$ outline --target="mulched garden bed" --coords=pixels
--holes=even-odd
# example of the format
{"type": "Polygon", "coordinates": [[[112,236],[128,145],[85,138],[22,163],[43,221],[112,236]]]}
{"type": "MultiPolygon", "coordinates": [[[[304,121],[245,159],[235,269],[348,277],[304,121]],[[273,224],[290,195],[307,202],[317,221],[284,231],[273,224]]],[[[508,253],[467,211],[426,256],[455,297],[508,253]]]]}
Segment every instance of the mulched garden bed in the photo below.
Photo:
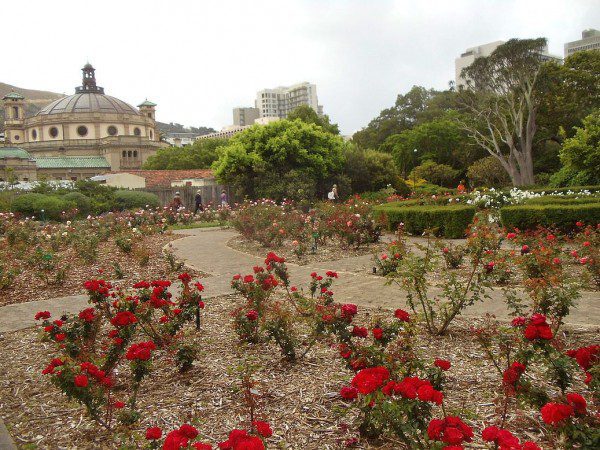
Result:
{"type": "Polygon", "coordinates": [[[349,247],[343,247],[336,243],[330,243],[322,246],[318,246],[316,253],[312,254],[310,250],[310,244],[308,252],[300,257],[293,252],[294,248],[291,242],[286,241],[283,246],[275,248],[268,248],[255,241],[248,240],[241,236],[235,236],[229,240],[227,244],[230,248],[255,256],[263,258],[266,253],[273,250],[277,255],[285,258],[286,262],[301,265],[306,265],[317,262],[332,261],[353,257],[381,253],[387,245],[383,242],[363,245],[359,248],[349,247]]]}
{"type": "MultiPolygon", "coordinates": [[[[147,265],[141,265],[140,260],[135,253],[125,253],[116,246],[113,239],[100,243],[98,249],[98,257],[95,262],[87,264],[78,257],[74,248],[70,248],[60,253],[60,257],[68,266],[64,283],[59,285],[48,285],[37,276],[35,270],[27,266],[23,260],[19,261],[19,272],[10,288],[4,290],[0,296],[0,306],[11,304],[48,299],[84,293],[83,283],[90,278],[103,278],[110,281],[115,285],[121,285],[128,286],[140,280],[164,279],[176,279],[178,274],[171,271],[170,267],[163,253],[163,247],[171,241],[185,237],[180,234],[156,234],[143,237],[143,240],[135,245],[147,251],[148,261],[147,265]],[[119,266],[123,272],[124,278],[116,280],[115,263],[119,266]]],[[[203,277],[201,273],[188,269],[184,269],[196,278],[203,277]]]]}
{"type": "MultiPolygon", "coordinates": [[[[168,431],[186,422],[196,424],[203,439],[215,443],[224,440],[231,429],[241,427],[246,417],[241,401],[239,374],[235,371],[245,361],[258,366],[254,376],[261,398],[258,413],[271,423],[275,435],[269,439],[269,448],[311,449],[320,450],[344,448],[346,440],[357,436],[355,417],[339,396],[339,389],[352,378],[351,372],[344,368],[336,348],[325,342],[315,345],[305,358],[294,364],[283,361],[278,349],[269,345],[246,346],[240,344],[232,328],[231,310],[245,301],[232,295],[207,300],[203,316],[202,330],[197,334],[192,327],[186,328],[196,342],[201,353],[190,372],[181,375],[176,372],[170,358],[158,358],[150,377],[143,383],[139,398],[139,409],[144,413],[141,421],[132,428],[118,428],[110,432],[101,429],[85,416],[83,408],[68,400],[40,373],[53,354],[54,344],[39,342],[37,332],[31,329],[5,334],[0,343],[0,415],[20,448],[53,449],[117,449],[121,444],[131,443],[134,435],[144,443],[143,433],[148,426],[159,426],[168,431]]],[[[419,350],[429,360],[439,357],[452,361],[452,368],[447,373],[446,406],[449,413],[459,413],[480,437],[482,429],[498,410],[492,401],[501,395],[501,380],[486,359],[469,331],[470,326],[477,326],[477,321],[459,319],[446,337],[433,338],[423,333],[419,339],[419,350]]],[[[546,449],[555,448],[551,443],[539,441],[541,425],[538,412],[526,411],[517,416],[511,415],[507,425],[517,436],[534,440],[546,449]]],[[[571,330],[563,335],[569,348],[595,341],[598,330],[571,330]]],[[[355,449],[402,449],[401,445],[391,439],[377,444],[360,441],[355,449]]],[[[364,324],[377,311],[361,308],[355,322],[364,324]]],[[[583,385],[579,379],[573,389],[581,389],[583,385]]],[[[439,407],[435,407],[436,416],[443,414],[439,407]]]]}

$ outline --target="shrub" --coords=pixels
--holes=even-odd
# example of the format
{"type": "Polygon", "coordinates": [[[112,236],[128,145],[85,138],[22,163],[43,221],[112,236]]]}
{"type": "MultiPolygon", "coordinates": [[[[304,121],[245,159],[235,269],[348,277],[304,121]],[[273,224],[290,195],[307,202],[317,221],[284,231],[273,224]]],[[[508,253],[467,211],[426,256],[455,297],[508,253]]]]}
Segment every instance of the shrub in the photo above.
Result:
{"type": "Polygon", "coordinates": [[[115,191],[115,205],[117,209],[121,210],[141,208],[145,208],[146,206],[157,207],[160,205],[159,197],[154,194],[145,192],[122,190],[115,191]]]}
{"type": "Polygon", "coordinates": [[[496,187],[503,186],[509,183],[510,179],[507,173],[497,158],[489,156],[474,162],[467,170],[467,176],[472,183],[477,186],[496,187]]]}
{"type": "Polygon", "coordinates": [[[434,230],[436,234],[448,238],[461,238],[465,236],[465,231],[473,219],[476,211],[475,207],[471,206],[456,205],[452,206],[423,206],[391,207],[387,205],[383,207],[376,207],[375,212],[378,218],[387,224],[388,229],[393,230],[397,228],[400,223],[404,223],[404,228],[406,232],[413,234],[421,234],[427,230],[434,230]]]}
{"type": "Polygon", "coordinates": [[[576,228],[576,222],[592,223],[595,224],[600,223],[600,202],[596,203],[571,205],[565,204],[551,205],[524,205],[504,207],[500,209],[500,215],[502,223],[507,229],[518,229],[522,230],[535,229],[539,227],[555,227],[564,231],[570,231],[576,228]]]}
{"type": "Polygon", "coordinates": [[[80,215],[87,216],[91,209],[91,202],[90,198],[83,194],[79,192],[72,192],[62,196],[62,200],[75,202],[77,206],[78,211],[80,215]]]}
{"type": "Polygon", "coordinates": [[[461,171],[453,169],[451,166],[444,164],[439,164],[431,160],[427,160],[420,165],[414,168],[410,174],[409,179],[418,178],[427,180],[428,182],[440,185],[449,186],[456,178],[461,171]]]}
{"type": "Polygon", "coordinates": [[[546,196],[537,198],[533,198],[526,200],[525,204],[546,205],[560,205],[587,204],[600,203],[600,197],[594,197],[592,196],[583,198],[579,198],[574,195],[567,195],[563,196],[546,196]]]}
{"type": "Polygon", "coordinates": [[[18,196],[12,203],[12,211],[28,216],[34,215],[39,218],[42,218],[41,210],[44,210],[44,218],[52,220],[61,220],[65,219],[65,214],[75,209],[78,205],[73,201],[68,201],[59,197],[34,193],[29,193],[18,196]]]}

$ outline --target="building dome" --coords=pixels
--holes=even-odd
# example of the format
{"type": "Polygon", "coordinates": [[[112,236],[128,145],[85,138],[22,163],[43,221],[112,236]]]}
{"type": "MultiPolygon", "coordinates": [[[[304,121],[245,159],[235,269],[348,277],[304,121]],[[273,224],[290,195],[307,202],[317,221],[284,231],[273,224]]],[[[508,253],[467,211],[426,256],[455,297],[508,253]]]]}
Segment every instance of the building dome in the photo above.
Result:
{"type": "Polygon", "coordinates": [[[140,115],[140,113],[136,108],[121,100],[111,96],[98,92],[90,92],[88,93],[78,93],[56,100],[43,108],[35,115],[48,115],[68,113],[106,113],[127,114],[140,115]]]}

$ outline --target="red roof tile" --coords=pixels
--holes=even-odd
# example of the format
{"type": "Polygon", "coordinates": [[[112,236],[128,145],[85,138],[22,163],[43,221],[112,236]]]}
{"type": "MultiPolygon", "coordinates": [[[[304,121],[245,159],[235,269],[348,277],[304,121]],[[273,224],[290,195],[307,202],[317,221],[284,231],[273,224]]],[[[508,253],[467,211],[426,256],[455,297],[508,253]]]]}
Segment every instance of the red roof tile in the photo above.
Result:
{"type": "Polygon", "coordinates": [[[212,170],[208,169],[192,169],[188,170],[122,170],[117,173],[130,173],[145,178],[147,187],[162,186],[167,187],[171,187],[171,182],[186,179],[214,178],[214,174],[212,170]]]}

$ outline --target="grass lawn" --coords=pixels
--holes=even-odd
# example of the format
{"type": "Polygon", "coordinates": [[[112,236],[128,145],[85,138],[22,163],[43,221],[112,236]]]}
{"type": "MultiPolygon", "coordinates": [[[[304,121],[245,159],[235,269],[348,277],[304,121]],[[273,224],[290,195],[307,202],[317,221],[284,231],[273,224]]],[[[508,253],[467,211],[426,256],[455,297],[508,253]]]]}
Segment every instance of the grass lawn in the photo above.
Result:
{"type": "Polygon", "coordinates": [[[207,228],[224,226],[228,226],[228,223],[221,223],[217,221],[212,221],[210,222],[197,222],[186,224],[175,224],[170,227],[170,229],[175,230],[192,229],[199,228],[207,228]]]}

